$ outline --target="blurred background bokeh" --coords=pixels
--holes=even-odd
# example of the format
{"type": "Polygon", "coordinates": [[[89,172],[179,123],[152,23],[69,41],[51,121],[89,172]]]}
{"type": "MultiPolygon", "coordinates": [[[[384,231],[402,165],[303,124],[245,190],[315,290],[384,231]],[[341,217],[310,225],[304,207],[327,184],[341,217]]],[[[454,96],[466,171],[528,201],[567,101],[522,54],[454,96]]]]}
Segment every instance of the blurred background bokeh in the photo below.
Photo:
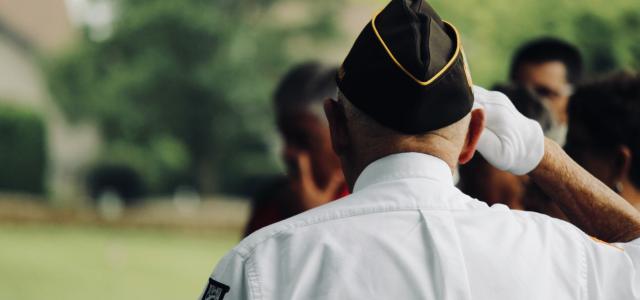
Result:
{"type": "MultiPolygon", "coordinates": [[[[374,0],[325,1],[295,0],[236,1],[226,0],[46,0],[0,0],[0,299],[195,299],[217,260],[239,240],[248,215],[248,198],[270,177],[284,172],[271,102],[276,83],[289,67],[310,58],[337,65],[362,27],[387,1],[374,0]]],[[[557,36],[578,46],[584,55],[587,73],[601,73],[622,68],[640,68],[640,1],[632,0],[451,1],[433,0],[431,4],[460,30],[475,83],[488,86],[506,79],[512,52],[525,41],[542,36],[557,36]]]]}

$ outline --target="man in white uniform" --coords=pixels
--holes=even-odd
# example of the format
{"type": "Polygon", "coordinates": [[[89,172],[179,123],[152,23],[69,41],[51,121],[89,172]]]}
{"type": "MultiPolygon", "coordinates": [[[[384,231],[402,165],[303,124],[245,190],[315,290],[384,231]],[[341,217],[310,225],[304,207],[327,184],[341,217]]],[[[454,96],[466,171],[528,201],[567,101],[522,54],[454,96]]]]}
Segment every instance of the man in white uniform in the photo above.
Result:
{"type": "Polygon", "coordinates": [[[246,238],[220,261],[209,279],[201,298],[206,300],[243,299],[640,299],[640,214],[616,194],[573,162],[556,143],[544,139],[540,125],[520,115],[505,95],[471,86],[466,70],[458,33],[452,25],[441,20],[423,0],[393,0],[362,31],[337,75],[338,99],[325,101],[325,109],[330,125],[334,150],[340,156],[346,179],[353,194],[265,228],[246,238]],[[527,174],[561,206],[575,225],[534,213],[509,210],[505,205],[487,205],[460,192],[453,184],[452,173],[458,163],[466,163],[477,149],[493,166],[518,174],[527,174]]]}

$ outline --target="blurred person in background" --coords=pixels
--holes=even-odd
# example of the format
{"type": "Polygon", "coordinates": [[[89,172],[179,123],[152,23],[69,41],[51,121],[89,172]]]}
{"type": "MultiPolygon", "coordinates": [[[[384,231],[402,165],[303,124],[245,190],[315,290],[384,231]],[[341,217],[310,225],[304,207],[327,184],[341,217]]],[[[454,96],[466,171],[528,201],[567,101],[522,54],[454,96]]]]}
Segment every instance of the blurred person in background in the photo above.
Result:
{"type": "Polygon", "coordinates": [[[560,144],[564,144],[567,128],[567,106],[574,87],[581,79],[583,71],[583,63],[581,54],[576,47],[564,41],[554,38],[540,38],[526,43],[517,50],[512,60],[510,72],[510,78],[512,82],[524,85],[536,93],[550,109],[557,126],[549,129],[546,135],[560,144]]]}
{"type": "MultiPolygon", "coordinates": [[[[528,181],[528,176],[518,176],[496,168],[490,164],[480,155],[475,155],[470,162],[459,167],[460,180],[459,185],[460,189],[467,194],[477,199],[481,199],[491,205],[498,203],[504,204],[508,206],[512,209],[526,209],[526,204],[523,199],[527,189],[528,181]]],[[[517,110],[525,116],[537,121],[541,126],[545,133],[554,127],[553,118],[548,108],[543,104],[541,99],[533,92],[528,88],[521,85],[514,84],[506,85],[495,85],[494,90],[504,93],[513,103],[517,110]]]]}
{"type": "Polygon", "coordinates": [[[257,193],[252,202],[252,213],[244,235],[248,235],[256,230],[341,197],[348,193],[338,158],[332,149],[328,124],[323,111],[323,101],[328,98],[335,97],[337,89],[334,78],[338,69],[315,62],[307,62],[294,67],[283,77],[276,90],[274,97],[274,104],[277,126],[284,143],[282,155],[287,169],[287,175],[279,178],[262,190],[257,193]]]}
{"type": "Polygon", "coordinates": [[[635,208],[640,209],[640,74],[628,72],[620,72],[581,86],[572,97],[569,107],[569,127],[565,149],[582,166],[632,204],[635,208]]]}

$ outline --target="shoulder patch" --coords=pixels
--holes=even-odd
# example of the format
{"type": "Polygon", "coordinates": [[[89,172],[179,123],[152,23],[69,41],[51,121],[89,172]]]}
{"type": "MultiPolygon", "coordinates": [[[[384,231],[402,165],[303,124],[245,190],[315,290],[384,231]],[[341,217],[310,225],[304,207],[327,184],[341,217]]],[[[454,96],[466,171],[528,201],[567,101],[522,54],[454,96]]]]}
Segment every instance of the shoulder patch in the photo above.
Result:
{"type": "Polygon", "coordinates": [[[202,300],[223,300],[223,299],[225,295],[230,289],[230,287],[215,280],[211,278],[209,278],[209,282],[207,287],[201,299],[202,300]]]}

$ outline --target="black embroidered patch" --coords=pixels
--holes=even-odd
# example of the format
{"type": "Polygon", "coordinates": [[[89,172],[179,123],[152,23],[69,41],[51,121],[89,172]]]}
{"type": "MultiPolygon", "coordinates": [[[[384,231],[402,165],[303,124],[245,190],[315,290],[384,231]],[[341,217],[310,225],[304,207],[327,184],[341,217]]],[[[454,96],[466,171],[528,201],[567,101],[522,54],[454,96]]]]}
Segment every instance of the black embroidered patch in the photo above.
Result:
{"type": "Polygon", "coordinates": [[[230,290],[229,286],[228,286],[217,281],[211,278],[209,278],[209,283],[202,297],[202,300],[223,300],[224,297],[226,293],[230,290]]]}

